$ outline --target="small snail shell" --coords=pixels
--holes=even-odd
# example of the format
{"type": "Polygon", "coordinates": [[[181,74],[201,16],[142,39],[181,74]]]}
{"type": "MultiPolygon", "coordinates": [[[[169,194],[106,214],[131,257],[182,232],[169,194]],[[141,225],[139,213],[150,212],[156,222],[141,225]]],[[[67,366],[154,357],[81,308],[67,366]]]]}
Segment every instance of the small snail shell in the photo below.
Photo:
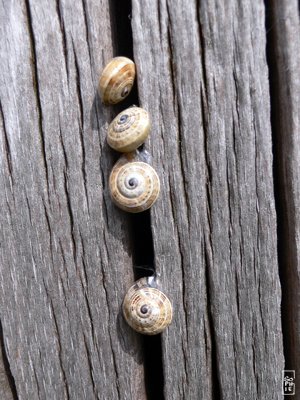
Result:
{"type": "Polygon", "coordinates": [[[137,332],[147,335],[154,335],[163,331],[172,321],[172,306],[170,301],[166,295],[157,288],[156,282],[154,277],[148,277],[138,280],[128,291],[123,302],[123,315],[128,324],[137,332]]]}
{"type": "Polygon", "coordinates": [[[112,169],[109,179],[109,183],[110,193],[113,201],[117,206],[125,211],[132,213],[137,213],[146,210],[152,206],[157,199],[160,191],[160,183],[159,178],[155,170],[147,163],[140,161],[136,161],[136,157],[131,153],[127,153],[122,156],[112,169]]]}
{"type": "Polygon", "coordinates": [[[131,107],[121,112],[109,125],[107,140],[109,145],[114,149],[121,152],[130,152],[138,148],[145,141],[149,134],[150,128],[150,118],[147,111],[139,107],[131,107]]]}
{"type": "Polygon", "coordinates": [[[135,65],[132,60],[125,57],[116,57],[111,60],[106,66],[103,71],[100,77],[99,84],[99,90],[101,98],[104,104],[115,104],[121,101],[128,96],[132,88],[134,82],[135,76],[135,65]]]}

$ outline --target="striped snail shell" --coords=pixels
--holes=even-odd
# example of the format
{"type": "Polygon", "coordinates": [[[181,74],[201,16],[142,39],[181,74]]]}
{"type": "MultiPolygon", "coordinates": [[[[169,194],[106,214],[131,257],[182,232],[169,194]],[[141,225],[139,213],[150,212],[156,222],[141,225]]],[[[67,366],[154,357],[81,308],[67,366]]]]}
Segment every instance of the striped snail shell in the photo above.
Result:
{"type": "Polygon", "coordinates": [[[149,134],[151,125],[150,124],[150,118],[147,111],[139,107],[133,106],[123,111],[113,120],[109,126],[107,140],[109,145],[114,149],[121,152],[130,152],[138,148],[145,141],[149,134]]]}
{"type": "Polygon", "coordinates": [[[125,57],[115,57],[107,64],[102,73],[100,77],[99,84],[99,90],[102,101],[105,104],[115,104],[121,101],[126,98],[129,94],[132,88],[134,82],[135,76],[135,65],[132,60],[125,57]]]}
{"type": "Polygon", "coordinates": [[[137,332],[147,335],[154,335],[160,333],[168,326],[169,326],[172,320],[172,306],[170,301],[166,295],[157,288],[157,284],[154,277],[147,277],[137,280],[134,285],[129,289],[124,299],[122,308],[124,317],[128,324],[137,332]]]}
{"type": "Polygon", "coordinates": [[[109,177],[109,185],[111,197],[113,201],[117,206],[125,211],[132,213],[137,213],[149,209],[157,199],[160,191],[160,183],[159,178],[156,172],[149,164],[142,161],[137,157],[135,153],[127,153],[122,156],[114,166],[109,177]]]}

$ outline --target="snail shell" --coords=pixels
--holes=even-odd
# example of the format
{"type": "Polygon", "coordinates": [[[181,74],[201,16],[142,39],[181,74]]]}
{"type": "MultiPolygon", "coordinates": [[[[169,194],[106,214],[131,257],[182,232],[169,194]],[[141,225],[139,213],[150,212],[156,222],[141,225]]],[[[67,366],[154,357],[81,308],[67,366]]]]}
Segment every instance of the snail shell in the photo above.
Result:
{"type": "Polygon", "coordinates": [[[135,76],[135,65],[132,60],[125,57],[115,57],[107,64],[102,73],[100,77],[99,84],[99,90],[102,101],[105,104],[115,104],[121,101],[127,97],[131,90],[134,82],[135,76]]]}
{"type": "Polygon", "coordinates": [[[128,324],[137,332],[147,335],[154,335],[163,331],[172,321],[172,306],[170,301],[167,296],[156,287],[157,285],[154,277],[148,277],[138,280],[128,291],[123,302],[123,315],[128,324]]]}
{"type": "Polygon", "coordinates": [[[148,164],[139,160],[131,153],[123,155],[115,165],[112,170],[109,179],[109,183],[110,193],[113,201],[117,206],[125,211],[132,213],[137,213],[146,210],[152,206],[157,199],[160,191],[160,183],[159,178],[155,170],[148,164]]]}
{"type": "Polygon", "coordinates": [[[134,106],[123,111],[113,120],[109,126],[107,140],[109,145],[114,149],[121,152],[130,152],[138,148],[145,141],[149,134],[151,125],[150,124],[150,118],[147,111],[139,107],[134,106]]]}

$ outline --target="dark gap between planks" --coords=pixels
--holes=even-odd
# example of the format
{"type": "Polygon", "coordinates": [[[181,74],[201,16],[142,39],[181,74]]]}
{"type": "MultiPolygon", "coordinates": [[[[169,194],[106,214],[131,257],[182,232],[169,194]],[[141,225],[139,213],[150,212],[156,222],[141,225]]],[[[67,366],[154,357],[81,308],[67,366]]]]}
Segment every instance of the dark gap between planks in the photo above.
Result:
{"type": "MultiPolygon", "coordinates": [[[[133,264],[135,279],[151,275],[155,272],[154,261],[154,254],[150,212],[148,210],[141,213],[130,215],[130,235],[132,244],[133,264]]],[[[145,385],[148,400],[163,400],[164,378],[163,374],[162,357],[161,334],[154,336],[143,336],[143,343],[145,374],[145,385]]],[[[115,0],[110,0],[110,13],[114,51],[114,56],[125,56],[133,60],[133,45],[131,25],[131,0],[125,0],[121,1],[115,0]]],[[[116,112],[118,113],[132,105],[139,105],[137,84],[135,83],[131,93],[120,105],[116,107],[116,112]]]]}
{"type": "Polygon", "coordinates": [[[283,337],[283,344],[285,363],[285,369],[290,369],[289,340],[288,324],[290,309],[288,302],[288,288],[286,282],[288,281],[287,276],[288,272],[285,267],[285,244],[284,221],[284,215],[283,204],[284,200],[281,188],[283,184],[281,178],[280,146],[279,135],[281,134],[280,129],[280,125],[278,119],[280,111],[278,101],[279,91],[277,75],[277,64],[275,52],[275,37],[276,33],[274,28],[273,4],[272,0],[265,0],[266,49],[266,53],[269,76],[270,104],[272,137],[274,190],[275,206],[277,225],[277,246],[279,273],[282,291],[281,308],[281,317],[283,337]]]}
{"type": "Polygon", "coordinates": [[[14,378],[11,371],[10,366],[10,365],[7,358],[4,340],[3,330],[1,320],[0,323],[0,340],[1,348],[3,363],[11,392],[12,395],[14,400],[18,400],[18,397],[14,378]]]}

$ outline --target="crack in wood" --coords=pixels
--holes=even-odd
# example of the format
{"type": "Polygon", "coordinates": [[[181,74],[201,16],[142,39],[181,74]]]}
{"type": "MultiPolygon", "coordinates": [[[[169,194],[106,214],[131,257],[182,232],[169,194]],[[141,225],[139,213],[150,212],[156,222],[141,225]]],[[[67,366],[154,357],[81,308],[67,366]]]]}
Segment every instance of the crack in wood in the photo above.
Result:
{"type": "Polygon", "coordinates": [[[64,189],[66,201],[67,208],[69,216],[70,228],[71,239],[73,254],[75,268],[77,264],[77,253],[78,255],[77,246],[75,233],[74,216],[73,211],[71,203],[71,199],[68,187],[69,183],[68,184],[68,179],[67,172],[64,172],[64,189]]]}
{"type": "Polygon", "coordinates": [[[87,339],[85,335],[83,334],[85,350],[87,355],[87,359],[89,367],[90,376],[93,388],[93,390],[95,397],[99,400],[101,399],[100,394],[99,394],[95,383],[94,376],[94,370],[91,356],[88,344],[87,343],[87,339]]]}
{"type": "Polygon", "coordinates": [[[62,45],[64,57],[65,66],[67,77],[68,83],[69,81],[69,74],[68,55],[68,50],[67,39],[64,22],[63,16],[62,7],[60,0],[56,0],[56,11],[58,16],[60,29],[61,31],[61,35],[62,45]]]}
{"type": "Polygon", "coordinates": [[[89,57],[90,63],[91,65],[92,57],[92,52],[90,46],[91,43],[89,29],[90,24],[88,22],[88,11],[87,7],[86,0],[82,0],[82,5],[83,13],[85,24],[86,44],[87,42],[89,57]]]}
{"type": "Polygon", "coordinates": [[[211,364],[212,378],[212,396],[213,400],[221,399],[222,387],[220,382],[219,369],[218,359],[217,352],[217,341],[214,324],[214,317],[212,313],[211,306],[211,298],[212,294],[211,287],[211,280],[214,278],[211,276],[210,259],[207,248],[207,242],[204,247],[205,265],[205,272],[206,292],[207,296],[206,303],[209,328],[210,341],[211,345],[211,358],[212,366],[211,364]]]}
{"type": "Polygon", "coordinates": [[[44,281],[43,280],[45,290],[51,311],[52,319],[54,324],[56,337],[57,340],[56,340],[58,348],[58,355],[62,377],[63,375],[65,393],[67,397],[67,399],[71,399],[70,394],[68,381],[67,376],[64,365],[62,353],[62,339],[60,335],[59,327],[60,325],[58,321],[57,320],[55,310],[54,308],[52,299],[48,292],[48,290],[44,281]]]}
{"type": "Polygon", "coordinates": [[[8,134],[6,126],[4,114],[1,100],[0,102],[0,114],[2,121],[2,125],[3,129],[2,129],[4,140],[4,145],[5,147],[4,152],[6,156],[7,163],[9,175],[9,177],[11,180],[12,185],[14,181],[13,174],[12,156],[11,151],[8,134]]]}
{"type": "Polygon", "coordinates": [[[7,385],[8,383],[9,389],[10,390],[5,390],[5,400],[10,400],[10,398],[14,400],[18,400],[19,399],[17,391],[16,386],[15,380],[9,363],[9,358],[7,355],[5,345],[2,322],[0,319],[0,340],[2,360],[6,376],[5,377],[5,382],[3,382],[3,378],[1,378],[1,389],[3,389],[3,384],[7,385]]]}
{"type": "MultiPolygon", "coordinates": [[[[140,214],[130,215],[133,252],[133,267],[136,277],[140,277],[139,265],[145,265],[149,266],[148,271],[145,270],[143,276],[153,273],[154,259],[153,241],[151,229],[151,215],[148,210],[140,214]]],[[[162,366],[161,339],[159,334],[157,338],[145,337],[143,341],[144,353],[145,375],[145,382],[148,400],[154,398],[157,400],[163,399],[163,390],[164,380],[162,366]]],[[[116,0],[110,0],[110,12],[112,21],[115,28],[113,39],[114,47],[116,50],[116,55],[123,55],[133,59],[133,53],[132,30],[130,24],[130,17],[132,10],[130,0],[126,0],[119,2],[116,0]]],[[[132,104],[139,105],[138,90],[137,84],[135,85],[130,95],[120,106],[123,109],[132,104]]]]}
{"type": "Polygon", "coordinates": [[[41,149],[45,174],[45,179],[48,197],[50,199],[49,178],[47,158],[45,138],[45,133],[43,127],[43,114],[40,95],[39,82],[39,78],[37,62],[38,62],[37,58],[36,43],[31,12],[30,4],[30,0],[25,0],[25,6],[27,18],[27,24],[29,37],[30,41],[31,57],[32,75],[33,83],[33,87],[35,92],[38,117],[39,130],[41,143],[41,149]]]}
{"type": "Polygon", "coordinates": [[[87,205],[88,214],[89,212],[89,199],[87,189],[87,185],[86,162],[86,153],[85,148],[83,131],[84,125],[84,112],[83,101],[81,93],[81,82],[80,71],[74,44],[72,39],[72,46],[74,58],[76,76],[76,90],[79,106],[80,121],[79,122],[79,135],[82,153],[82,162],[81,167],[83,178],[84,188],[87,205]]]}

